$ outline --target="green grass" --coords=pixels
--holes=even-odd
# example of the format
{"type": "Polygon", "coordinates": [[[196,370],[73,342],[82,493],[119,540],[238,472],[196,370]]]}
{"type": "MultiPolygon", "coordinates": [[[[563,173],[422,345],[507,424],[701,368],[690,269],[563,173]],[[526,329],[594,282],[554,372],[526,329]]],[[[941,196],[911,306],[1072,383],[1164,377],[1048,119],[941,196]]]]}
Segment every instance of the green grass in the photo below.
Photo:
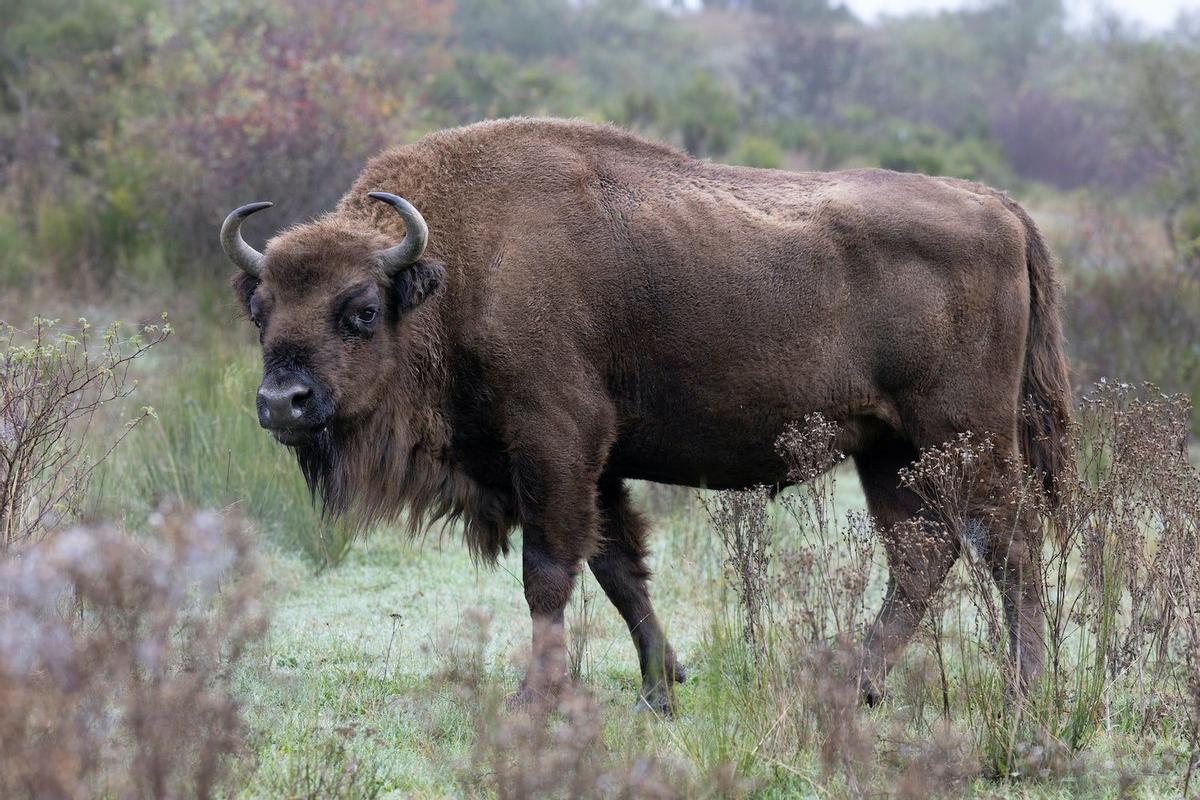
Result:
{"type": "Polygon", "coordinates": [[[154,354],[156,359],[142,366],[147,376],[135,402],[153,404],[158,416],[133,433],[127,447],[119,449],[98,477],[96,514],[123,518],[130,527],[139,527],[149,512],[164,502],[180,502],[193,507],[221,507],[240,512],[256,522],[273,544],[302,553],[313,565],[326,566],[339,562],[348,550],[352,539],[345,529],[323,522],[290,452],[273,441],[257,422],[253,400],[261,376],[258,355],[249,348],[236,346],[218,338],[210,351],[197,350],[189,341],[154,354]]]}
{"type": "MultiPolygon", "coordinates": [[[[267,568],[274,587],[274,622],[253,667],[238,676],[254,753],[244,768],[243,797],[272,797],[305,784],[304,759],[337,773],[350,761],[367,780],[357,796],[450,797],[478,787],[479,769],[471,760],[479,693],[464,697],[446,677],[464,660],[478,634],[472,620],[480,613],[490,622],[480,664],[484,696],[496,697],[515,690],[520,674],[518,660],[528,643],[528,619],[519,581],[519,556],[510,554],[494,571],[476,569],[462,544],[451,540],[412,544],[391,531],[381,531],[353,550],[342,566],[315,576],[295,557],[277,555],[267,568]]],[[[682,713],[674,721],[654,721],[630,710],[637,684],[637,665],[626,629],[586,572],[580,587],[592,597],[582,685],[600,702],[606,743],[618,753],[649,754],[672,765],[701,785],[729,764],[757,797],[843,796],[847,786],[837,775],[823,775],[815,745],[784,760],[761,745],[773,733],[779,706],[768,707],[731,611],[736,603],[722,578],[720,544],[701,510],[689,501],[656,524],[653,591],[660,614],[691,678],[678,692],[682,713]]],[[[981,797],[1117,796],[1122,769],[1146,772],[1134,797],[1170,797],[1179,794],[1181,759],[1175,772],[1163,767],[1185,747],[1180,739],[1147,740],[1106,719],[1076,764],[1042,779],[1002,782],[976,776],[968,793],[981,797]]],[[[902,747],[890,745],[897,719],[908,720],[904,735],[917,742],[933,736],[939,705],[928,697],[920,714],[914,713],[915,694],[906,692],[863,718],[885,732],[876,745],[878,759],[903,758],[902,747]]],[[[965,690],[979,691],[979,675],[966,679],[976,642],[966,641],[951,654],[952,729],[970,740],[965,690]]],[[[900,684],[928,658],[927,644],[917,643],[891,683],[900,684]]],[[[843,479],[842,496],[854,505],[857,484],[843,479]]],[[[567,623],[578,626],[582,607],[577,593],[567,623]]],[[[873,596],[882,578],[882,564],[875,565],[873,596]]]]}

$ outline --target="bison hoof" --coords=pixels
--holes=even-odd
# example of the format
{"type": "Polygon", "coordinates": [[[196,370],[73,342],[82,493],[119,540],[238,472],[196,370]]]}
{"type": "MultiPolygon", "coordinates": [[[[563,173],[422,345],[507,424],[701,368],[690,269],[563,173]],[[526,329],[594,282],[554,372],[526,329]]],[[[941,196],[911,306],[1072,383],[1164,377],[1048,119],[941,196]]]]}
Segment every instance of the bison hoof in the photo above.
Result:
{"type": "Polygon", "coordinates": [[[670,719],[674,717],[677,709],[673,692],[661,683],[652,688],[640,691],[634,706],[635,712],[644,713],[652,713],[659,717],[670,719]]]}

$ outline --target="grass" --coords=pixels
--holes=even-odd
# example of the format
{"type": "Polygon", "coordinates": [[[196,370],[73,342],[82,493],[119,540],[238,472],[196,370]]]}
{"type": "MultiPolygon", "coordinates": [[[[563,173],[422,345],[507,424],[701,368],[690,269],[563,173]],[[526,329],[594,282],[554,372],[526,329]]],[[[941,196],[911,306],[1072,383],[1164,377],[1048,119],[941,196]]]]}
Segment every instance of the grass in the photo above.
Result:
{"type": "Polygon", "coordinates": [[[236,508],[257,522],[273,544],[303,553],[310,562],[323,567],[338,563],[348,551],[353,537],[339,526],[322,521],[290,452],[274,443],[258,424],[252,399],[261,377],[256,353],[218,338],[206,353],[187,342],[170,357],[183,367],[161,362],[151,365],[141,396],[154,397],[159,417],[137,431],[128,448],[118,451],[99,476],[93,515],[122,518],[132,528],[140,527],[149,513],[165,501],[180,501],[192,507],[236,508]]]}
{"type": "MultiPolygon", "coordinates": [[[[517,659],[528,641],[528,622],[519,580],[519,556],[511,555],[494,571],[479,571],[456,541],[413,543],[382,530],[351,552],[342,565],[312,578],[302,561],[279,555],[267,570],[275,585],[273,625],[258,658],[238,676],[254,750],[241,795],[268,797],[295,790],[316,767],[337,772],[352,762],[364,781],[359,796],[444,797],[472,793],[482,778],[472,752],[478,730],[473,720],[483,699],[514,691],[521,674],[517,659]],[[482,617],[488,633],[475,665],[481,683],[465,696],[448,676],[474,651],[482,617]]],[[[737,774],[734,788],[762,797],[855,796],[842,776],[827,774],[815,737],[785,760],[766,741],[779,732],[778,705],[763,709],[764,695],[737,619],[736,600],[724,579],[720,544],[698,502],[686,500],[656,521],[654,594],[660,614],[691,678],[678,692],[683,712],[674,721],[656,721],[630,711],[637,684],[637,664],[625,629],[588,574],[581,588],[592,593],[582,685],[598,702],[605,742],[617,752],[649,755],[711,790],[723,770],[737,774]]],[[[1081,757],[1038,778],[1007,783],[973,773],[965,785],[967,795],[985,797],[1115,796],[1137,774],[1136,797],[1177,797],[1186,744],[1180,737],[1145,739],[1115,716],[1102,721],[1081,757]]],[[[892,680],[898,695],[878,710],[862,713],[863,723],[878,731],[869,746],[879,763],[911,761],[918,742],[951,741],[952,756],[981,721],[966,714],[965,690],[980,691],[978,641],[950,636],[951,725],[942,733],[929,641],[917,642],[892,680]]],[[[862,506],[856,483],[848,473],[839,482],[842,507],[862,506]]],[[[866,606],[876,608],[884,567],[874,563],[866,606]]],[[[579,592],[568,614],[568,625],[579,626],[582,609],[579,592]]],[[[891,795],[897,786],[879,782],[871,791],[891,795]]]]}
{"type": "MultiPolygon", "coordinates": [[[[360,762],[373,764],[387,790],[399,796],[452,797],[462,790],[473,742],[470,710],[463,708],[443,679],[448,667],[478,634],[472,620],[485,616],[489,634],[483,656],[489,692],[514,692],[522,671],[517,660],[528,643],[528,615],[521,587],[519,554],[510,554],[494,571],[478,569],[458,541],[411,543],[391,531],[381,531],[355,549],[339,567],[312,578],[297,560],[283,556],[272,563],[279,589],[271,631],[256,667],[242,675],[250,726],[258,732],[259,784],[281,786],[279,756],[342,728],[360,762]],[[462,775],[446,768],[457,763],[462,775]]],[[[723,762],[741,742],[693,738],[686,720],[702,718],[716,726],[732,721],[737,709],[727,702],[711,703],[714,696],[723,694],[721,669],[700,670],[679,695],[686,711],[679,722],[657,724],[631,710],[639,682],[638,665],[627,630],[587,572],[568,614],[569,624],[578,627],[585,591],[593,605],[586,637],[588,656],[581,681],[599,697],[613,743],[633,734],[640,750],[683,762],[696,758],[702,765],[723,762]]],[[[690,505],[665,522],[663,540],[657,541],[655,594],[676,649],[689,667],[700,664],[715,632],[713,612],[720,618],[726,592],[721,576],[719,540],[710,536],[707,546],[686,554],[683,546],[704,522],[703,510],[690,505]]]]}

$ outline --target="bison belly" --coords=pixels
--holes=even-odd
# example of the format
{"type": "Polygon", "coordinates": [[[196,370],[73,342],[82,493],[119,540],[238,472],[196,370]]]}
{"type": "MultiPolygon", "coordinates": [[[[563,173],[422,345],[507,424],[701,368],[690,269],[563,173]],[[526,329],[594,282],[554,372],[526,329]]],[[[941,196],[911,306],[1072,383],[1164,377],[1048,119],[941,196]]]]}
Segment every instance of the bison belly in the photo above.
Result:
{"type": "MultiPolygon", "coordinates": [[[[776,441],[788,425],[802,423],[807,415],[818,412],[842,426],[838,448],[850,455],[876,437],[896,433],[906,425],[904,409],[921,405],[927,394],[936,393],[946,371],[961,373],[971,366],[953,355],[963,349],[964,332],[951,322],[953,303],[923,266],[910,264],[891,266],[889,285],[859,286],[861,292],[843,313],[813,316],[814,325],[798,322],[794,313],[779,312],[780,297],[762,300],[758,311],[721,328],[739,333],[725,338],[662,336],[658,344],[644,347],[635,367],[613,385],[621,432],[610,456],[610,470],[623,477],[707,488],[744,488],[752,485],[785,483],[786,467],[776,448],[776,441]],[[915,271],[925,280],[913,280],[915,271]]],[[[657,318],[657,329],[662,332],[670,314],[657,318]]],[[[986,326],[979,326],[979,337],[987,337],[986,326]]]]}

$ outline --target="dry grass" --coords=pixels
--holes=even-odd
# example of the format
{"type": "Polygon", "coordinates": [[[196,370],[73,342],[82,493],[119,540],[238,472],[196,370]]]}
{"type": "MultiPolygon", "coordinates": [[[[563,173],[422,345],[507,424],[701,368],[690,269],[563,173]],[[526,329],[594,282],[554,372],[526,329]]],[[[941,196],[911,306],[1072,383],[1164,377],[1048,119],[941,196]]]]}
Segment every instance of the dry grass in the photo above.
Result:
{"type": "Polygon", "coordinates": [[[58,533],[0,564],[0,601],[6,611],[0,621],[0,796],[11,798],[90,798],[99,796],[170,798],[214,796],[227,767],[227,758],[239,750],[242,727],[229,673],[244,655],[246,646],[263,630],[264,616],[258,603],[250,536],[238,521],[217,515],[171,513],[161,517],[150,538],[136,539],[107,526],[78,526],[58,533]]]}
{"type": "Polygon", "coordinates": [[[726,548],[726,571],[740,612],[709,646],[734,652],[742,640],[751,654],[744,669],[721,669],[742,709],[755,759],[784,767],[817,756],[824,791],[847,797],[957,795],[978,776],[995,781],[1064,782],[1079,791],[1129,790],[1142,779],[1179,774],[1178,792],[1194,790],[1200,662],[1197,658],[1200,544],[1200,477],[1186,454],[1191,411],[1185,398],[1103,382],[1082,402],[1071,436],[1079,473],[1063,483],[1061,504],[1048,508],[1032,475],[1011,464],[1009,484],[993,486],[991,504],[1006,511],[1015,506],[1039,518],[1046,535],[1043,557],[1048,663],[1043,679],[1022,696],[1013,695],[1014,667],[992,570],[976,550],[967,500],[980,491],[993,443],[970,435],[926,452],[902,478],[926,505],[927,522],[962,539],[962,564],[944,586],[903,669],[891,677],[891,699],[876,712],[860,706],[860,642],[873,610],[870,587],[879,577],[872,546],[879,536],[919,536],[920,530],[875,531],[861,514],[839,518],[834,502],[835,426],[815,416],[782,437],[780,447],[801,486],[780,496],[773,515],[766,489],[721,494],[704,504],[726,548]],[[1184,741],[1184,753],[1130,753],[1114,762],[1089,749],[1098,740],[1118,732],[1148,741],[1184,741]]]}
{"type": "Polygon", "coordinates": [[[647,798],[653,800],[703,796],[709,794],[709,788],[695,784],[679,766],[655,757],[609,744],[604,735],[604,710],[596,698],[579,684],[571,684],[551,706],[532,707],[516,714],[506,711],[504,693],[489,674],[485,653],[489,638],[489,617],[478,612],[467,615],[465,636],[444,652],[443,666],[433,691],[451,694],[460,705],[469,710],[473,741],[469,760],[456,766],[463,795],[473,797],[496,797],[506,800],[525,798],[647,798]]]}

